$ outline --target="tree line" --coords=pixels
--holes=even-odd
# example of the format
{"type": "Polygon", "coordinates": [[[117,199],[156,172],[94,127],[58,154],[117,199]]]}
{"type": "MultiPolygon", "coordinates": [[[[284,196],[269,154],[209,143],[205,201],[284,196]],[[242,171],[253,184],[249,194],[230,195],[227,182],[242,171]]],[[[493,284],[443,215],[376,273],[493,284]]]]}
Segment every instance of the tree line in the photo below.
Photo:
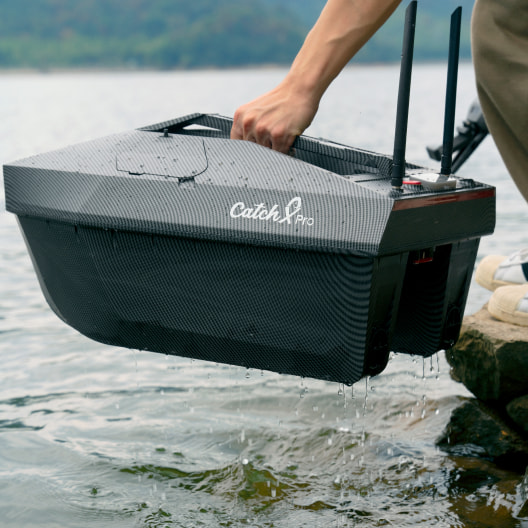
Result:
{"type": "MultiPolygon", "coordinates": [[[[323,0],[31,0],[0,0],[0,68],[34,68],[38,69],[71,68],[153,68],[159,69],[249,66],[267,64],[289,64],[299,48],[308,30],[324,4],[323,0]]],[[[448,10],[455,0],[423,0],[417,29],[416,60],[445,59],[449,20],[448,10]]],[[[365,62],[395,62],[400,58],[403,15],[403,5],[354,60],[365,62]]],[[[462,57],[469,57],[469,34],[464,30],[462,37],[462,57]]],[[[462,4],[472,5],[472,0],[461,0],[462,4]]]]}

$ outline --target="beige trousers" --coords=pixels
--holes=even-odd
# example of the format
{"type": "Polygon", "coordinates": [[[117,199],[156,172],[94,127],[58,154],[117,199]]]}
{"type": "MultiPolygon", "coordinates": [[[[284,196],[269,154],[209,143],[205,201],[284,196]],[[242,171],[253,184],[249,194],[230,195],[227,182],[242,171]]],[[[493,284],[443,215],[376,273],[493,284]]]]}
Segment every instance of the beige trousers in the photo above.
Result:
{"type": "Polygon", "coordinates": [[[472,46],[478,93],[482,108],[488,127],[509,172],[523,196],[528,202],[528,0],[476,0],[472,18],[472,46]]]}

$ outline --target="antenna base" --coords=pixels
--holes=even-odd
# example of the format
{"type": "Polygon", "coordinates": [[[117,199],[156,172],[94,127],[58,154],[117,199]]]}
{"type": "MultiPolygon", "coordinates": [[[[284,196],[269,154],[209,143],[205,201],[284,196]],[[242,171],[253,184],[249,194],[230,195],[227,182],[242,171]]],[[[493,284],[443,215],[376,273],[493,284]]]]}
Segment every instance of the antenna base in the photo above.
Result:
{"type": "Polygon", "coordinates": [[[409,174],[409,178],[420,183],[425,190],[437,191],[444,190],[455,189],[457,185],[457,179],[449,175],[445,175],[440,173],[426,172],[421,173],[413,173],[409,174]]]}

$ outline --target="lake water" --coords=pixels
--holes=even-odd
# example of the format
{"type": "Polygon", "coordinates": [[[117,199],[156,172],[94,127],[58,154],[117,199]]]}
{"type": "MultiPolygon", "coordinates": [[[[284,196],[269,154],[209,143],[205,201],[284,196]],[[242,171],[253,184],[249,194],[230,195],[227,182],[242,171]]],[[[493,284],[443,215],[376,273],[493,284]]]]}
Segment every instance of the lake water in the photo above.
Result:
{"type": "MultiPolygon", "coordinates": [[[[510,473],[487,461],[441,451],[434,445],[455,407],[471,394],[452,380],[442,352],[428,360],[396,354],[383,374],[344,389],[336,384],[105,346],[88,340],[58,320],[45,303],[13,216],[6,213],[2,184],[0,203],[0,519],[1,527],[225,527],[472,526],[520,527],[528,524],[514,517],[519,504],[518,487],[524,468],[510,473]]],[[[0,73],[0,163],[194,112],[213,112],[231,116],[238,105],[272,87],[286,72],[280,69],[239,71],[83,73],[0,73]]],[[[378,152],[391,152],[399,66],[366,66],[347,69],[329,90],[308,133],[378,152]]],[[[496,234],[482,240],[479,258],[489,253],[507,254],[528,244],[528,209],[507,174],[489,137],[458,174],[498,186],[498,216],[496,234]]],[[[408,160],[435,167],[427,157],[424,145],[438,143],[442,136],[445,72],[443,65],[415,65],[408,140],[408,160]]],[[[457,118],[459,124],[476,94],[471,65],[461,65],[457,118]]],[[[475,312],[486,302],[489,293],[473,283],[466,311],[475,312]]]]}

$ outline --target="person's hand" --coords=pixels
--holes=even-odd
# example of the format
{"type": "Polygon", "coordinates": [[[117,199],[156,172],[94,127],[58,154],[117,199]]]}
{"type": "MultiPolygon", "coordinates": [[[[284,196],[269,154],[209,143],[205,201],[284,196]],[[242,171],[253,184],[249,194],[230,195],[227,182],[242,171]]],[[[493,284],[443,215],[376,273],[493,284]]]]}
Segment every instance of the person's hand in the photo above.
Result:
{"type": "Polygon", "coordinates": [[[252,141],[283,153],[288,153],[296,137],[302,133],[311,123],[318,109],[320,99],[331,82],[354,55],[391,14],[401,0],[328,0],[319,18],[307,37],[284,80],[274,89],[237,109],[231,133],[231,138],[252,141]]]}
{"type": "Polygon", "coordinates": [[[250,102],[238,108],[234,116],[233,126],[231,132],[231,139],[241,139],[251,141],[284,153],[288,153],[296,137],[302,133],[311,123],[318,109],[318,100],[312,97],[304,95],[282,83],[278,87],[250,102]]]}

